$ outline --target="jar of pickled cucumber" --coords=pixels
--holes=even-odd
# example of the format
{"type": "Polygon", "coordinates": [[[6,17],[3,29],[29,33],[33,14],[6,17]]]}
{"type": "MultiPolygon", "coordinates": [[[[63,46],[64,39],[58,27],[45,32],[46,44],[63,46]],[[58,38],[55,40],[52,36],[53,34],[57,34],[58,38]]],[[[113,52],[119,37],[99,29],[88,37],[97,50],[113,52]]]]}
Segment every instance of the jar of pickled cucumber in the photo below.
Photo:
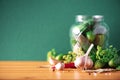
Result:
{"type": "Polygon", "coordinates": [[[81,53],[81,55],[85,53],[88,49],[88,48],[92,42],[94,45],[94,50],[96,49],[98,45],[104,48],[105,47],[108,45],[109,29],[108,25],[104,22],[104,17],[101,15],[88,16],[84,15],[78,15],[77,14],[76,19],[75,23],[72,26],[70,30],[70,41],[71,47],[73,51],[73,52],[77,53],[81,53]],[[81,52],[82,51],[84,52],[81,52]]]}

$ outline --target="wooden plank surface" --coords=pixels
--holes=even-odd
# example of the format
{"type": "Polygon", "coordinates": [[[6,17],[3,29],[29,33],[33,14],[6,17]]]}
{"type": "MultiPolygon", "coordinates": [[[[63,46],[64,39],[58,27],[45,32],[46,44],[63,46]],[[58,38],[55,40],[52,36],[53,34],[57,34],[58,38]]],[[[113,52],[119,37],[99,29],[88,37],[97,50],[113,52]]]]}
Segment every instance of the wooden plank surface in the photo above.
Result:
{"type": "Polygon", "coordinates": [[[119,80],[120,78],[120,71],[111,72],[101,73],[94,73],[90,74],[77,69],[66,69],[62,71],[53,71],[49,68],[43,68],[44,65],[50,65],[46,62],[32,61],[0,61],[0,80],[96,80],[94,79],[99,80],[119,80]]]}

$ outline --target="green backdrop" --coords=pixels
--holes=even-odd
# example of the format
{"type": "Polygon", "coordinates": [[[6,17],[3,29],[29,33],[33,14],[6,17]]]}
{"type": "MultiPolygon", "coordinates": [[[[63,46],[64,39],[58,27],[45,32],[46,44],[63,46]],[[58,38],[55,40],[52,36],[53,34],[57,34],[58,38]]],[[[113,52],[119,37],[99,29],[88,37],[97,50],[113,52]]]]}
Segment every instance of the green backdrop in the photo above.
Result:
{"type": "Polygon", "coordinates": [[[114,45],[115,47],[120,48],[120,35],[119,37],[120,31],[120,0],[0,0],[0,60],[37,60],[41,61],[42,60],[46,60],[46,56],[47,52],[53,48],[55,48],[58,53],[65,53],[71,50],[69,40],[69,30],[71,26],[75,21],[75,16],[79,14],[88,15],[93,15],[97,14],[104,15],[105,21],[109,26],[110,28],[110,38],[109,43],[114,45]]]}

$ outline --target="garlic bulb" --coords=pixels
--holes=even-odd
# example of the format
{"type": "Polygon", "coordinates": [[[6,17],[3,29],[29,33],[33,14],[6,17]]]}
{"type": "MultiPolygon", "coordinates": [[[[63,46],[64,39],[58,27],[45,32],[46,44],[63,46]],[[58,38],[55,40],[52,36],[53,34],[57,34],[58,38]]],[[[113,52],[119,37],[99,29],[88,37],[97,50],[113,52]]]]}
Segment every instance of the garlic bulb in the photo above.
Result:
{"type": "Polygon", "coordinates": [[[74,62],[76,68],[82,68],[83,70],[83,68],[87,69],[88,68],[92,68],[93,66],[93,61],[92,60],[88,55],[93,47],[95,45],[91,44],[85,55],[78,57],[76,57],[76,60],[74,62]]]}
{"type": "Polygon", "coordinates": [[[92,68],[93,67],[93,63],[92,59],[89,58],[91,57],[87,57],[86,62],[85,61],[86,56],[80,56],[79,58],[78,56],[74,62],[76,68],[83,68],[81,69],[86,68],[92,68]]]}

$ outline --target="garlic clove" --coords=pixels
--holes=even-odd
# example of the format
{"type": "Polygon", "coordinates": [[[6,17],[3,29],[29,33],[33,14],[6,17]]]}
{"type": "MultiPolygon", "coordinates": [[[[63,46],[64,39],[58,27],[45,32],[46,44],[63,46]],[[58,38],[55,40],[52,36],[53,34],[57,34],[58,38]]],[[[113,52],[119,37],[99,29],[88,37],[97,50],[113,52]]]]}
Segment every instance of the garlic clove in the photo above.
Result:
{"type": "Polygon", "coordinates": [[[91,58],[89,57],[88,57],[85,65],[83,66],[88,69],[89,69],[93,67],[93,62],[91,58]]]}
{"type": "Polygon", "coordinates": [[[65,66],[64,63],[59,62],[59,64],[58,62],[55,66],[56,70],[63,70],[65,66]]]}
{"type": "Polygon", "coordinates": [[[76,60],[74,62],[76,68],[83,67],[84,65],[84,60],[85,62],[84,58],[85,60],[84,56],[79,56],[81,57],[76,57],[76,60]]]}
{"type": "Polygon", "coordinates": [[[61,61],[59,61],[51,57],[49,57],[48,63],[49,61],[50,65],[55,65],[61,61]]]}

